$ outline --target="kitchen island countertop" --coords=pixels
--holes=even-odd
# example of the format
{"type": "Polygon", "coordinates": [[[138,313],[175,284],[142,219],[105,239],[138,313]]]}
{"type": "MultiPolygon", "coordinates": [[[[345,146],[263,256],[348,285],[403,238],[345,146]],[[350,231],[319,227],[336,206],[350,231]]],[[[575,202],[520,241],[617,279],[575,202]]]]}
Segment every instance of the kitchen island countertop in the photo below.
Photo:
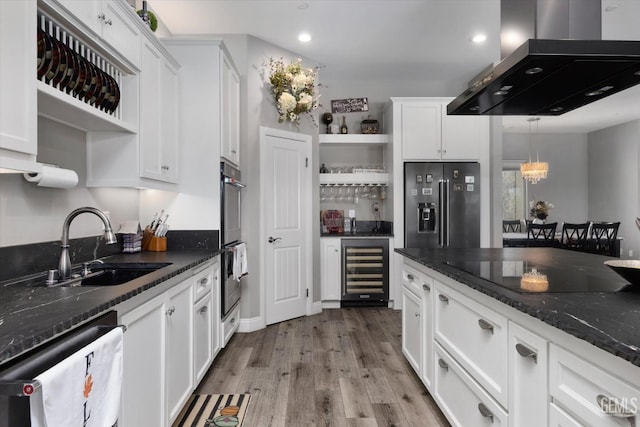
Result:
{"type": "Polygon", "coordinates": [[[114,286],[64,287],[25,286],[6,282],[0,284],[0,365],[26,352],[51,339],[68,332],[83,323],[111,309],[118,304],[131,298],[203,263],[219,254],[219,250],[182,250],[162,252],[145,252],[134,254],[119,254],[108,257],[104,262],[159,263],[170,263],[172,264],[124,284],[114,286]]]}
{"type": "Polygon", "coordinates": [[[640,367],[640,289],[628,292],[521,293],[513,291],[447,264],[445,262],[458,263],[469,261],[512,261],[523,260],[557,269],[571,269],[596,277],[600,280],[609,280],[624,286],[627,282],[602,263],[610,257],[552,248],[457,249],[430,249],[402,248],[394,251],[408,258],[453,279],[516,309],[630,362],[640,367]]]}

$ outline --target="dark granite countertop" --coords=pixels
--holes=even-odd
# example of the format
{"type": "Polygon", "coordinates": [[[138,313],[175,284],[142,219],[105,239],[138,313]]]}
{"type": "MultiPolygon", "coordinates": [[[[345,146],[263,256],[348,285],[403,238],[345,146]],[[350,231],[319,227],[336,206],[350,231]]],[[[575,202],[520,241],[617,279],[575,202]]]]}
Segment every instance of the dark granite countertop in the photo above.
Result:
{"type": "Polygon", "coordinates": [[[124,284],[115,286],[75,287],[56,287],[50,288],[12,284],[5,281],[0,286],[0,364],[21,354],[58,335],[65,333],[96,316],[111,309],[116,305],[137,295],[214,257],[220,253],[218,249],[199,249],[195,250],[179,250],[163,252],[145,252],[134,254],[119,254],[106,257],[104,262],[133,262],[170,263],[172,264],[124,284]]]}
{"type": "Polygon", "coordinates": [[[367,230],[368,231],[362,230],[364,231],[358,231],[355,233],[321,233],[321,237],[334,237],[347,238],[370,237],[382,237],[384,238],[393,237],[393,233],[375,232],[367,230]]]}
{"type": "Polygon", "coordinates": [[[623,285],[627,282],[602,263],[609,258],[603,256],[552,248],[459,249],[419,249],[406,248],[395,251],[400,254],[521,311],[539,319],[546,323],[626,360],[640,367],[640,290],[631,292],[530,293],[525,294],[513,291],[463,271],[444,262],[523,260],[553,268],[575,270],[601,280],[608,280],[623,285]]]}

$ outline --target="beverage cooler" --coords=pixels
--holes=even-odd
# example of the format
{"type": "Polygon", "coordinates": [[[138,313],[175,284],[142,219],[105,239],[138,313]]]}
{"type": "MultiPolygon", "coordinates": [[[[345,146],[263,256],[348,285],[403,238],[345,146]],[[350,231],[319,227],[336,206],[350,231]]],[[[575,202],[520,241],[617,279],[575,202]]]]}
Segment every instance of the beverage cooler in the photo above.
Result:
{"type": "Polygon", "coordinates": [[[389,260],[388,239],[375,239],[362,238],[358,239],[341,239],[342,257],[342,291],[341,306],[387,306],[389,297],[389,260]]]}

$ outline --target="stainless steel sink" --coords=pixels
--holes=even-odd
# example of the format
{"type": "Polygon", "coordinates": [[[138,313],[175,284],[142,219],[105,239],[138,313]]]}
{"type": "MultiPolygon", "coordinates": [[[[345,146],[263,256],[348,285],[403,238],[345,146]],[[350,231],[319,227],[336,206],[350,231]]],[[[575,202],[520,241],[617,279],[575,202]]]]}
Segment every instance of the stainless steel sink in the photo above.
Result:
{"type": "MultiPolygon", "coordinates": [[[[88,275],[80,278],[78,286],[111,286],[123,284],[153,272],[171,264],[169,263],[120,263],[116,264],[101,264],[88,275]]],[[[72,284],[68,286],[74,286],[72,284]]]]}

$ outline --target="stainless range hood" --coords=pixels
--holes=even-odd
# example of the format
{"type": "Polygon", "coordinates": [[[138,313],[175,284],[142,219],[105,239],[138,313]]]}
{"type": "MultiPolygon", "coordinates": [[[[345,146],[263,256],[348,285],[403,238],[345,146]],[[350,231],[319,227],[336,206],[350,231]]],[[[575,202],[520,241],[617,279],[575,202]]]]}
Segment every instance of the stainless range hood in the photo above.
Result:
{"type": "MultiPolygon", "coordinates": [[[[496,65],[483,72],[469,83],[469,87],[446,107],[449,115],[520,115],[557,116],[608,96],[640,83],[640,41],[585,40],[581,39],[545,39],[531,38],[496,65]]],[[[550,3],[538,0],[536,30],[539,35],[541,8],[550,3]]],[[[543,16],[553,16],[549,12],[543,16]]]]}

